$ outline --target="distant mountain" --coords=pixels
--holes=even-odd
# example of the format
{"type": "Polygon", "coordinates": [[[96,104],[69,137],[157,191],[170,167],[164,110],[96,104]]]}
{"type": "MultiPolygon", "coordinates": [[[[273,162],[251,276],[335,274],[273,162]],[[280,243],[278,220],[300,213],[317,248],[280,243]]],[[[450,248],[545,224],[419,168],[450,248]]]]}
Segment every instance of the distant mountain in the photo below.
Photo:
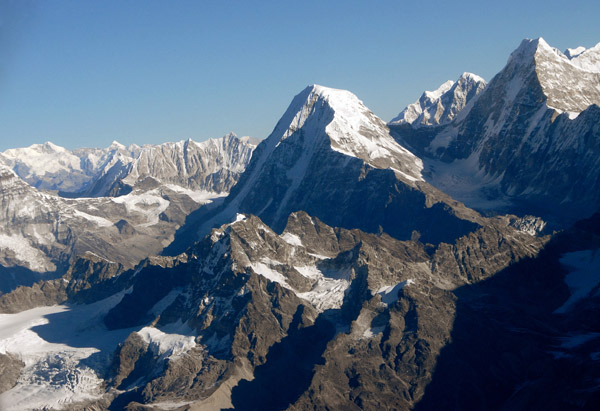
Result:
{"type": "Polygon", "coordinates": [[[248,137],[238,138],[235,134],[231,133],[219,139],[211,139],[198,143],[191,140],[156,145],[132,146],[126,147],[114,141],[107,149],[94,149],[86,148],[70,151],[51,143],[35,144],[27,148],[11,149],[0,154],[0,164],[4,164],[12,169],[25,181],[34,187],[41,189],[58,191],[65,197],[98,197],[121,194],[131,191],[138,181],[151,177],[165,184],[173,184],[187,189],[208,191],[218,193],[227,192],[237,180],[249,161],[257,142],[248,137]]]}
{"type": "Polygon", "coordinates": [[[414,127],[390,126],[398,141],[405,143],[425,161],[424,177],[430,183],[471,207],[539,214],[556,221],[573,221],[581,216],[590,215],[600,208],[600,130],[597,125],[600,112],[600,47],[564,54],[549,46],[542,38],[535,40],[524,40],[517,50],[512,53],[506,65],[477,97],[469,108],[443,127],[424,130],[414,127]]]}
{"type": "Polygon", "coordinates": [[[443,125],[452,121],[467,105],[476,96],[485,88],[486,84],[485,80],[475,74],[469,73],[463,73],[456,82],[450,80],[441,85],[436,91],[425,91],[418,101],[408,106],[396,117],[389,122],[390,127],[403,124],[409,124],[414,127],[443,125]]]}

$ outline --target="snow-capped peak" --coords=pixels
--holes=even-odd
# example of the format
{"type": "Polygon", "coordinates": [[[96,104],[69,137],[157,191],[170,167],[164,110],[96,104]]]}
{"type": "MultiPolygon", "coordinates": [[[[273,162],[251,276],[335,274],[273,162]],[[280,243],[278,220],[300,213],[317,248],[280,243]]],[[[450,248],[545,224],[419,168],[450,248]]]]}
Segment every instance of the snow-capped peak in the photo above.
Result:
{"type": "Polygon", "coordinates": [[[295,97],[288,109],[268,139],[271,151],[278,146],[281,142],[296,135],[297,131],[302,129],[303,143],[307,152],[320,144],[322,138],[327,137],[331,149],[352,157],[359,158],[376,168],[392,169],[411,181],[421,180],[422,161],[396,142],[391,136],[385,123],[375,115],[352,92],[312,84],[295,97]]]}
{"type": "Polygon", "coordinates": [[[584,47],[579,47],[575,49],[568,49],[565,54],[567,58],[569,58],[572,63],[577,66],[584,70],[592,72],[599,73],[600,71],[600,43],[589,49],[585,49],[584,47]]]}
{"type": "Polygon", "coordinates": [[[424,96],[430,100],[433,101],[438,99],[452,87],[455,83],[455,82],[451,80],[447,80],[449,81],[444,82],[439,88],[433,91],[426,91],[424,92],[424,96]]]}
{"type": "Polygon", "coordinates": [[[449,80],[442,84],[439,88],[434,91],[425,91],[419,100],[408,106],[393,119],[388,124],[393,125],[410,124],[415,127],[426,126],[434,126],[446,124],[453,120],[456,116],[467,104],[474,97],[486,86],[485,80],[479,76],[466,72],[460,76],[456,82],[449,80]]]}
{"type": "Polygon", "coordinates": [[[569,48],[563,53],[570,59],[572,59],[580,55],[581,54],[586,51],[586,48],[581,46],[580,46],[576,48],[569,48]]]}
{"type": "Polygon", "coordinates": [[[114,140],[108,148],[108,150],[124,150],[127,148],[124,145],[115,140],[114,140]]]}
{"type": "Polygon", "coordinates": [[[460,82],[462,80],[467,81],[471,81],[485,83],[485,80],[481,77],[473,73],[468,72],[464,72],[459,78],[460,79],[456,82],[460,82]]]}

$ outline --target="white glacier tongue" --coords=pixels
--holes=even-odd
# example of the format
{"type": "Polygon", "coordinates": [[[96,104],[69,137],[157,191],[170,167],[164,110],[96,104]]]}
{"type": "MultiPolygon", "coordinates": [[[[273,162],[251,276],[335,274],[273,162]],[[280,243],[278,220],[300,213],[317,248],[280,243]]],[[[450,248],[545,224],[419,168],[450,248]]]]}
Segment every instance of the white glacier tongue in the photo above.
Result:
{"type": "Polygon", "coordinates": [[[315,148],[325,134],[329,139],[329,144],[332,149],[345,155],[361,159],[373,167],[381,169],[391,169],[403,178],[411,181],[422,180],[421,171],[423,167],[422,161],[397,143],[390,134],[386,124],[369,110],[354,94],[348,91],[314,85],[308,87],[297,95],[269,138],[271,150],[278,146],[280,142],[293,136],[301,128],[305,148],[315,148]]]}

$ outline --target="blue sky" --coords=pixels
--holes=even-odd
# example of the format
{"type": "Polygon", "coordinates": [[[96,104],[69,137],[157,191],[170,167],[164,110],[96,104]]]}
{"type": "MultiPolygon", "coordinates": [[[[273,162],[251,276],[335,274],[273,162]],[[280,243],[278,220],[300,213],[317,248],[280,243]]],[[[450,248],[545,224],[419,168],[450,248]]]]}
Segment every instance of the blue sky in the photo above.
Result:
{"type": "Polygon", "coordinates": [[[125,144],[157,143],[191,138],[199,141],[231,132],[263,138],[269,134],[295,94],[312,83],[351,90],[386,122],[427,89],[434,89],[448,79],[455,79],[466,70],[490,80],[504,65],[511,51],[525,38],[543,37],[560,50],[581,45],[589,48],[600,41],[600,2],[596,1],[412,1],[163,1],[59,1],[2,0],[0,4],[0,150],[49,141],[71,148],[108,146],[115,139],[125,144]]]}

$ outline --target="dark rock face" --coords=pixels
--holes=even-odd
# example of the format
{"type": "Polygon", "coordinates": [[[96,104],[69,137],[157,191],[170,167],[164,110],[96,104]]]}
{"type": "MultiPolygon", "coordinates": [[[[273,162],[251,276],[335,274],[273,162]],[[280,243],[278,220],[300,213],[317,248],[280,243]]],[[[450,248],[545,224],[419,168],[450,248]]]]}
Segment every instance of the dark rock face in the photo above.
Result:
{"type": "Polygon", "coordinates": [[[600,325],[595,314],[600,303],[597,292],[592,291],[587,297],[580,300],[577,306],[565,312],[559,310],[569,295],[563,280],[568,271],[559,261],[565,254],[586,250],[597,250],[600,232],[597,225],[599,219],[597,214],[592,220],[583,221],[576,227],[555,237],[535,259],[524,260],[502,271],[493,277],[478,284],[465,286],[456,290],[456,313],[450,343],[441,351],[436,370],[421,402],[416,406],[416,410],[447,409],[527,409],[531,407],[549,409],[596,409],[600,404],[600,391],[596,382],[600,372],[600,367],[595,354],[600,348],[600,340],[597,333],[600,325]]]}
{"type": "Polygon", "coordinates": [[[39,281],[29,287],[21,286],[11,292],[0,296],[0,313],[14,313],[19,312],[40,306],[49,306],[68,302],[89,304],[106,298],[123,289],[130,281],[134,271],[126,272],[122,265],[107,261],[93,254],[89,253],[76,259],[64,275],[58,279],[39,281]]]}

